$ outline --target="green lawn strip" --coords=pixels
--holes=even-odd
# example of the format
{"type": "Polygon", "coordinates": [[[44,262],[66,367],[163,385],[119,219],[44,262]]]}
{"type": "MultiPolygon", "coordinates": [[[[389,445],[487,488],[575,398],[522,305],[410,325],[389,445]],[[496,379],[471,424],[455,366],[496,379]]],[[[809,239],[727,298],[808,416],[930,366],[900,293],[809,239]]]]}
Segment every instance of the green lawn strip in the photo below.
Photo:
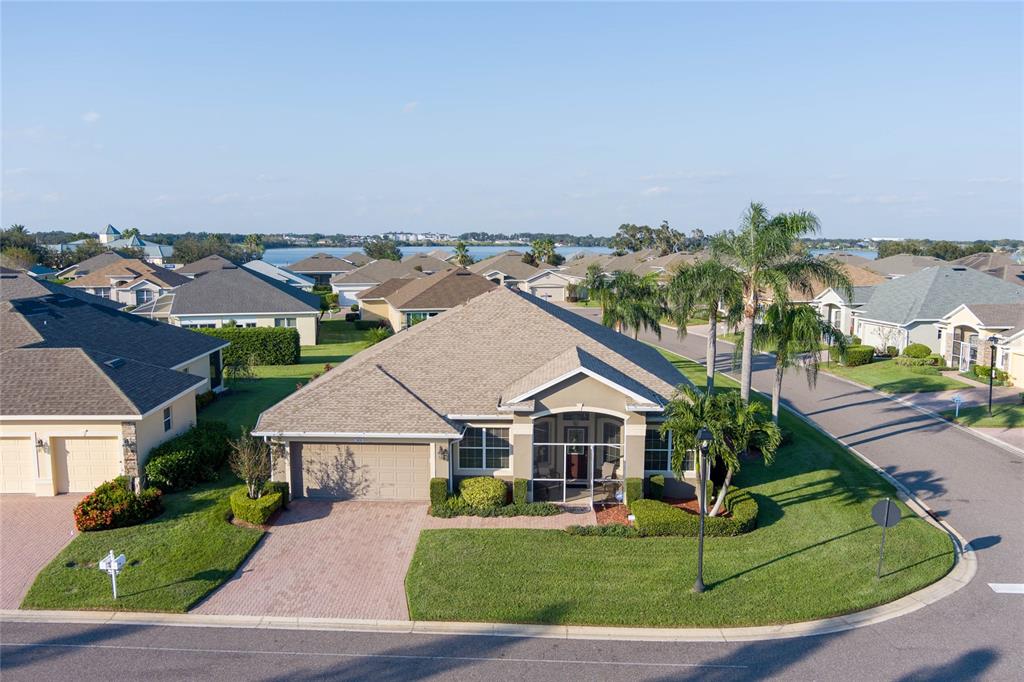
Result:
{"type": "Polygon", "coordinates": [[[974,406],[960,409],[959,417],[955,417],[955,410],[943,411],[942,416],[947,419],[963,425],[982,428],[1024,428],[1024,405],[1018,404],[1010,405],[997,403],[993,405],[993,414],[989,416],[987,405],[981,406],[974,406]]]}
{"type": "Polygon", "coordinates": [[[302,347],[300,362],[293,365],[259,366],[255,368],[256,379],[229,382],[229,391],[199,413],[199,420],[218,420],[227,423],[231,433],[237,433],[241,427],[252,428],[261,412],[280,401],[295,390],[299,382],[307,382],[314,372],[321,371],[326,363],[337,365],[366,346],[368,331],[355,329],[354,324],[339,320],[321,322],[320,345],[302,347]]]}
{"type": "Polygon", "coordinates": [[[139,526],[79,534],[37,577],[22,604],[23,609],[79,609],[184,612],[232,576],[263,535],[261,530],[238,527],[226,521],[230,509],[227,495],[240,483],[230,473],[224,473],[219,481],[163,497],[164,514],[139,526]],[[111,548],[117,554],[124,553],[128,563],[118,579],[119,599],[112,600],[110,577],[95,566],[111,548]]]}
{"type": "MultiPolygon", "coordinates": [[[[573,537],[559,531],[500,529],[424,530],[405,581],[412,619],[641,626],[746,626],[794,622],[848,613],[886,603],[928,585],[946,574],[953,565],[953,546],[948,536],[900,505],[905,518],[888,533],[882,581],[875,578],[881,530],[870,519],[870,507],[885,496],[895,499],[895,490],[837,442],[785,411],[780,424],[792,434],[792,442],[781,449],[773,467],[747,461],[736,480],[755,495],[760,507],[758,528],[746,536],[705,540],[705,581],[711,589],[701,596],[689,592],[695,578],[696,538],[627,539],[604,537],[573,537]]],[[[699,386],[705,377],[703,365],[661,351],[699,386]]],[[[719,376],[716,383],[726,390],[736,390],[733,380],[719,376]]]]}
{"type": "Polygon", "coordinates": [[[876,361],[865,365],[849,367],[833,363],[825,363],[821,366],[825,371],[886,393],[908,393],[966,389],[972,386],[968,384],[940,374],[934,375],[915,373],[913,367],[906,367],[895,364],[892,359],[876,361]]]}

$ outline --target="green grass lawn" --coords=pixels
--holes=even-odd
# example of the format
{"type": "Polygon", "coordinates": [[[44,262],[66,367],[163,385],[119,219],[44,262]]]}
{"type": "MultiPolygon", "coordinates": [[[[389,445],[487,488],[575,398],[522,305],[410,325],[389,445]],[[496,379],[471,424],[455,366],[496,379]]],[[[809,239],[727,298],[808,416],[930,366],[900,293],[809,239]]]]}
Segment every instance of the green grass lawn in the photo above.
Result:
{"type": "Polygon", "coordinates": [[[320,337],[321,343],[315,346],[304,346],[301,350],[300,363],[292,365],[260,366],[255,368],[256,379],[228,383],[230,390],[199,413],[199,420],[218,420],[227,423],[231,433],[237,433],[241,427],[252,428],[261,412],[278,402],[295,390],[298,382],[308,381],[312,374],[322,370],[326,363],[338,364],[365,347],[368,331],[355,329],[354,324],[340,320],[333,320],[321,322],[320,337]]]}
{"type": "MultiPolygon", "coordinates": [[[[412,619],[641,626],[740,626],[793,622],[852,612],[888,602],[925,586],[944,576],[953,565],[953,546],[948,536],[903,508],[904,520],[888,532],[882,580],[875,579],[881,530],[870,519],[870,507],[882,497],[896,497],[893,488],[839,444],[786,411],[780,424],[793,435],[793,442],[781,449],[773,466],[747,462],[738,475],[738,483],[752,492],[759,504],[759,527],[746,536],[705,540],[705,581],[711,589],[701,596],[689,592],[695,578],[696,538],[648,538],[572,537],[560,531],[500,529],[427,530],[422,533],[405,583],[412,619]]],[[[699,386],[705,373],[700,364],[664,353],[699,386]]],[[[735,382],[720,376],[717,385],[735,391],[735,382]]]]}
{"type": "Polygon", "coordinates": [[[164,514],[139,526],[79,534],[37,577],[22,604],[22,608],[43,609],[83,609],[184,612],[233,575],[263,535],[263,531],[235,526],[225,521],[230,510],[228,496],[239,481],[226,472],[218,482],[203,485],[184,492],[163,496],[164,514]],[[118,578],[119,598],[113,601],[109,576],[97,569],[96,564],[111,549],[126,556],[128,564],[118,578]]]}
{"type": "Polygon", "coordinates": [[[945,418],[967,426],[983,428],[1024,428],[1024,404],[993,404],[993,413],[989,417],[987,405],[961,408],[958,419],[955,415],[955,411],[951,410],[941,413],[945,418]]]}
{"type": "Polygon", "coordinates": [[[946,376],[915,373],[914,368],[897,365],[890,359],[853,367],[848,367],[833,363],[826,363],[821,366],[825,371],[887,393],[905,393],[928,392],[970,388],[971,385],[946,376]]]}

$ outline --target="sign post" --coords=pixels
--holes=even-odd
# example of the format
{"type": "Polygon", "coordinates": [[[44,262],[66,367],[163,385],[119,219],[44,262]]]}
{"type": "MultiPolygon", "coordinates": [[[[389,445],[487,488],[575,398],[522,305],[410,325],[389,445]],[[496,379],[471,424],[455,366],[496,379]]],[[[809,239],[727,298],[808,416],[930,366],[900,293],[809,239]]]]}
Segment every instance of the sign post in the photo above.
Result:
{"type": "Polygon", "coordinates": [[[117,576],[124,566],[126,562],[126,558],[123,553],[115,557],[113,550],[110,550],[109,554],[99,561],[99,569],[108,573],[111,577],[113,594],[113,598],[117,600],[117,576]]]}
{"type": "Polygon", "coordinates": [[[901,520],[901,514],[899,508],[888,497],[874,505],[871,511],[872,518],[876,524],[882,527],[882,535],[880,549],[880,556],[878,566],[876,573],[876,578],[880,579],[884,555],[884,548],[887,528],[894,526],[901,520]]]}
{"type": "Polygon", "coordinates": [[[961,405],[964,401],[960,394],[956,394],[952,399],[955,406],[955,417],[958,418],[959,416],[959,410],[961,405]]]}

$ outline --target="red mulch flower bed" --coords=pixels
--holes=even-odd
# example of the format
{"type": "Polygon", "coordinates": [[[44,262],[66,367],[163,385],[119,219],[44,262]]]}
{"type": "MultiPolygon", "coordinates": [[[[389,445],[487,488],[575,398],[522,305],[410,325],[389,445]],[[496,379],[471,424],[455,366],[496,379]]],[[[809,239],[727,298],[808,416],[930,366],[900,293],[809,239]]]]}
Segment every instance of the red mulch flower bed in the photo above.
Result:
{"type": "MultiPolygon", "coordinates": [[[[625,504],[597,504],[594,508],[598,525],[620,524],[625,525],[632,525],[628,519],[629,511],[625,504]]],[[[695,515],[699,514],[698,501],[694,498],[687,499],[669,498],[663,498],[663,502],[695,515]]],[[[730,513],[723,510],[719,515],[723,517],[731,517],[730,513]]]]}

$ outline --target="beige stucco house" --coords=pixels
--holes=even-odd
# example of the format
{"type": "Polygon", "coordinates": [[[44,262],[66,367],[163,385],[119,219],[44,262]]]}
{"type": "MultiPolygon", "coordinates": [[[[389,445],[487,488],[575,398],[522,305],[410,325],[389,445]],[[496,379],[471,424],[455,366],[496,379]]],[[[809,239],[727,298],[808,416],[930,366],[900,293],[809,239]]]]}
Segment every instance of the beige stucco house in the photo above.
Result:
{"type": "Polygon", "coordinates": [[[126,306],[136,306],[149,303],[179,286],[189,281],[188,277],[162,267],[139,259],[127,258],[118,258],[107,264],[83,273],[76,272],[76,277],[65,285],[126,306]]]}
{"type": "Polygon", "coordinates": [[[363,319],[385,321],[393,331],[400,331],[466,302],[470,299],[494,288],[496,284],[464,268],[453,267],[443,272],[419,278],[390,280],[357,295],[363,319]]]}
{"type": "Polygon", "coordinates": [[[479,475],[528,480],[531,499],[591,505],[596,501],[624,499],[626,479],[666,473],[677,494],[690,492],[687,481],[673,481],[670,469],[673,444],[659,435],[664,407],[685,378],[655,349],[529,294],[507,287],[497,287],[365,350],[262,413],[253,433],[271,440],[281,455],[274,477],[288,482],[295,496],[376,499],[428,499],[430,478],[446,478],[453,490],[461,478],[479,475]]]}
{"type": "Polygon", "coordinates": [[[138,477],[152,448],[191,427],[196,421],[196,394],[220,388],[223,341],[122,312],[108,300],[4,270],[0,278],[0,492],[45,495],[89,492],[102,482],[120,475],[138,477]]]}
{"type": "Polygon", "coordinates": [[[962,304],[941,319],[938,325],[943,333],[939,352],[945,359],[945,364],[961,371],[968,371],[975,365],[990,366],[993,360],[992,349],[995,348],[995,367],[1007,372],[1013,386],[1024,386],[1024,301],[1013,304],[994,304],[988,303],[962,304]]]}

